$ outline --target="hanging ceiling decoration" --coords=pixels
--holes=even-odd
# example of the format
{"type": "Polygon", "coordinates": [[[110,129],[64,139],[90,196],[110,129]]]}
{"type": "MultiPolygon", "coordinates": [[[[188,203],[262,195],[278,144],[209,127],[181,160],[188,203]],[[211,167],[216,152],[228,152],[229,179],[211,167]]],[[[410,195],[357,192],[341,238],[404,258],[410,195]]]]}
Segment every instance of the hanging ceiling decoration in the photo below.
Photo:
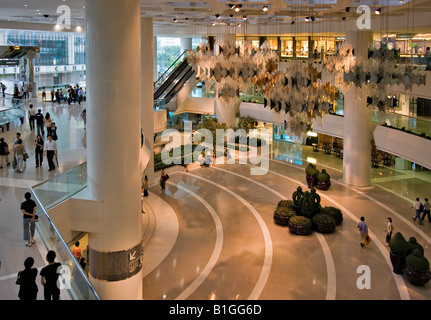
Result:
{"type": "Polygon", "coordinates": [[[345,42],[339,49],[336,55],[330,57],[321,65],[296,61],[289,62],[286,72],[280,71],[278,67],[279,57],[269,46],[266,41],[256,52],[247,42],[241,50],[231,41],[222,41],[218,43],[219,53],[215,54],[209,50],[207,44],[202,43],[194,53],[189,56],[188,60],[195,70],[198,67],[202,68],[201,79],[208,89],[214,82],[215,98],[224,108],[231,108],[238,101],[240,93],[255,89],[265,97],[264,107],[269,107],[279,113],[278,121],[282,124],[287,122],[287,129],[300,143],[304,139],[313,119],[321,121],[324,114],[329,112],[335,102],[339,97],[339,90],[345,91],[354,86],[367,89],[367,104],[382,111],[392,108],[387,92],[389,86],[404,84],[405,90],[411,90],[413,85],[426,85],[426,74],[410,66],[396,66],[399,56],[398,51],[379,44],[369,49],[368,54],[368,59],[360,59],[355,56],[354,49],[349,43],[345,42]],[[322,81],[322,72],[326,74],[323,78],[328,80],[322,81]]]}

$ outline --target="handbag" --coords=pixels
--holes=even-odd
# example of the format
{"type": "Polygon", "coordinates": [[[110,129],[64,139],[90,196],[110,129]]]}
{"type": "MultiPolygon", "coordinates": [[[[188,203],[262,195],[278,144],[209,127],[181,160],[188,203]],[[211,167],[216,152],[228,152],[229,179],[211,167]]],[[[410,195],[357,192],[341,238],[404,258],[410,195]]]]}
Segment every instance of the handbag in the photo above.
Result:
{"type": "Polygon", "coordinates": [[[4,146],[4,151],[5,155],[9,155],[10,154],[9,147],[8,146],[4,146]]]}
{"type": "Polygon", "coordinates": [[[368,245],[371,241],[371,238],[369,236],[368,234],[364,240],[364,245],[368,245]]]}
{"type": "Polygon", "coordinates": [[[19,271],[17,277],[15,284],[18,285],[22,284],[21,283],[21,280],[20,279],[22,271],[19,271]]]}
{"type": "Polygon", "coordinates": [[[28,159],[29,157],[29,155],[25,152],[24,151],[23,156],[24,160],[28,159]]]}

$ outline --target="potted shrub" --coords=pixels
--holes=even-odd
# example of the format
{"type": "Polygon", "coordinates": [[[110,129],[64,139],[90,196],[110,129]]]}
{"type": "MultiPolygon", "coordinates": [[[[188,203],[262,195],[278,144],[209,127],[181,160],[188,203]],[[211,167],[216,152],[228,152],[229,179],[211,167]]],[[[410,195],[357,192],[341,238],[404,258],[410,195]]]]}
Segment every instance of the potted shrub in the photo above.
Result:
{"type": "Polygon", "coordinates": [[[300,211],[300,213],[297,213],[306,217],[311,218],[315,213],[316,205],[313,198],[311,193],[307,191],[306,191],[299,201],[300,211]]]}
{"type": "Polygon", "coordinates": [[[414,237],[410,237],[408,241],[408,249],[406,255],[407,256],[412,253],[414,249],[418,249],[423,255],[424,253],[424,248],[418,243],[416,238],[414,237]]]}
{"type": "Polygon", "coordinates": [[[274,222],[279,225],[288,226],[290,218],[296,215],[296,213],[292,208],[281,206],[280,206],[276,208],[276,209],[273,216],[274,222]]]}
{"type": "Polygon", "coordinates": [[[293,200],[280,200],[277,206],[278,207],[292,208],[291,209],[294,207],[294,203],[293,200]]]}
{"type": "Polygon", "coordinates": [[[327,214],[322,214],[320,213],[315,215],[312,219],[312,224],[313,230],[314,230],[321,233],[331,233],[335,231],[336,225],[335,219],[332,216],[327,214]]]}
{"type": "Polygon", "coordinates": [[[289,231],[294,234],[301,235],[307,235],[311,234],[312,230],[312,224],[311,220],[305,217],[296,215],[292,217],[291,217],[289,221],[289,231]]]}
{"type": "Polygon", "coordinates": [[[299,205],[300,200],[302,197],[304,193],[302,190],[303,189],[299,186],[298,186],[296,191],[293,193],[292,197],[293,205],[294,203],[293,207],[298,213],[300,210],[300,203],[299,205]]]}
{"type": "Polygon", "coordinates": [[[406,254],[408,250],[409,246],[407,242],[403,236],[399,231],[391,239],[389,242],[390,252],[390,259],[393,266],[393,272],[397,274],[403,274],[403,270],[405,266],[406,262],[406,254]]]}
{"type": "Polygon", "coordinates": [[[424,256],[420,249],[414,249],[412,253],[407,256],[406,261],[406,266],[404,272],[409,282],[415,285],[420,286],[424,285],[431,279],[431,275],[429,267],[429,262],[424,256]]]}
{"type": "Polygon", "coordinates": [[[305,170],[306,174],[306,179],[308,187],[309,188],[313,188],[317,183],[317,176],[319,172],[315,165],[311,163],[309,163],[305,170]]]}
{"type": "Polygon", "coordinates": [[[343,220],[343,216],[341,210],[335,207],[329,206],[327,206],[320,209],[320,213],[325,214],[331,215],[334,219],[336,223],[336,225],[340,225],[341,224],[343,220]]]}
{"type": "Polygon", "coordinates": [[[324,190],[324,191],[329,189],[331,185],[330,179],[330,175],[327,173],[325,169],[321,169],[323,170],[321,172],[317,174],[317,182],[316,187],[320,190],[324,190]]]}

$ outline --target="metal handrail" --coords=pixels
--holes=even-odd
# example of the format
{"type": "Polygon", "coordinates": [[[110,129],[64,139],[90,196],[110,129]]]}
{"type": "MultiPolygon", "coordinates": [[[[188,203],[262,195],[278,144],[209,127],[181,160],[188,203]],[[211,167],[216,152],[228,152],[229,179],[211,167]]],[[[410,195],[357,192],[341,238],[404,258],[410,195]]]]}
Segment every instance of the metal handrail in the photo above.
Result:
{"type": "Polygon", "coordinates": [[[159,82],[165,75],[177,62],[183,55],[192,50],[187,50],[183,52],[165,71],[157,80],[155,83],[155,84],[159,83],[159,82]]]}

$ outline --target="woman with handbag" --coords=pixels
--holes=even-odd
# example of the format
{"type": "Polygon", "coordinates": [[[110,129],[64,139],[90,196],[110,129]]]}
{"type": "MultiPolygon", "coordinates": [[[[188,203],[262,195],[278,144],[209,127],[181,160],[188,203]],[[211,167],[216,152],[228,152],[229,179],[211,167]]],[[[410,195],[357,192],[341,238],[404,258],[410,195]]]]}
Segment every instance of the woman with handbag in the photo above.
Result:
{"type": "Polygon", "coordinates": [[[35,141],[35,152],[36,168],[39,168],[37,167],[42,166],[43,161],[43,157],[44,141],[42,138],[42,137],[39,133],[35,141]]]}
{"type": "Polygon", "coordinates": [[[18,173],[22,173],[23,168],[24,166],[24,159],[27,159],[28,157],[24,146],[23,145],[22,139],[18,139],[17,143],[14,148],[14,153],[16,161],[16,169],[18,173]]]}
{"type": "Polygon", "coordinates": [[[18,297],[22,300],[37,300],[38,287],[36,283],[36,279],[38,272],[37,268],[32,268],[34,264],[34,260],[32,257],[28,257],[24,263],[25,269],[19,272],[17,279],[16,284],[20,286],[18,297]]]}
{"type": "Polygon", "coordinates": [[[3,163],[7,163],[6,164],[8,167],[10,165],[9,158],[9,154],[10,154],[8,145],[4,140],[4,138],[0,138],[0,169],[3,169],[3,163]]]}

